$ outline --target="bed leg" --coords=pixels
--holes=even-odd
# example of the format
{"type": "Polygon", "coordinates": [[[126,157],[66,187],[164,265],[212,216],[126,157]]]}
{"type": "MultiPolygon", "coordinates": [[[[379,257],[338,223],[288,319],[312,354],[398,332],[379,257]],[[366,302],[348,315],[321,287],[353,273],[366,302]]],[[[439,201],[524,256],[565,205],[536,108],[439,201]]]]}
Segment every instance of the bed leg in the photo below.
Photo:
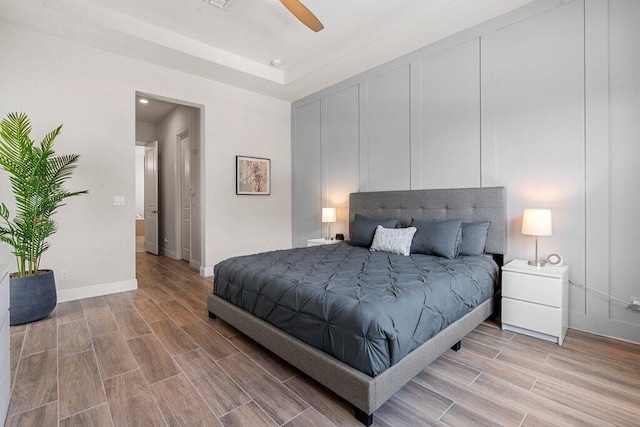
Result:
{"type": "Polygon", "coordinates": [[[373,419],[373,414],[368,414],[365,412],[354,406],[353,408],[355,413],[355,417],[359,422],[368,427],[371,426],[373,419]]]}
{"type": "Polygon", "coordinates": [[[210,310],[208,313],[210,319],[216,319],[217,316],[213,313],[210,310]]]}
{"type": "Polygon", "coordinates": [[[450,348],[455,351],[459,351],[461,348],[461,341],[459,341],[450,348]]]}

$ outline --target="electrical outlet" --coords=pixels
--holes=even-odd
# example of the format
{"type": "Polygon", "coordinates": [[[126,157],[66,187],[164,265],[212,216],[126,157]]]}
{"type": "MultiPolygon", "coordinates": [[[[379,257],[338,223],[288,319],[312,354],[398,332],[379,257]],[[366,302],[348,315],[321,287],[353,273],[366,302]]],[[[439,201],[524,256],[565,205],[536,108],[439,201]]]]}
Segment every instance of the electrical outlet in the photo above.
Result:
{"type": "Polygon", "coordinates": [[[61,270],[63,271],[60,271],[60,281],[63,282],[68,281],[69,279],[69,272],[65,270],[61,270]]]}
{"type": "Polygon", "coordinates": [[[640,298],[636,297],[630,297],[630,299],[631,303],[627,305],[627,307],[629,310],[636,311],[640,312],[640,298]]]}
{"type": "Polygon", "coordinates": [[[125,204],[125,197],[123,196],[114,196],[114,200],[113,202],[114,206],[124,206],[125,204]]]}

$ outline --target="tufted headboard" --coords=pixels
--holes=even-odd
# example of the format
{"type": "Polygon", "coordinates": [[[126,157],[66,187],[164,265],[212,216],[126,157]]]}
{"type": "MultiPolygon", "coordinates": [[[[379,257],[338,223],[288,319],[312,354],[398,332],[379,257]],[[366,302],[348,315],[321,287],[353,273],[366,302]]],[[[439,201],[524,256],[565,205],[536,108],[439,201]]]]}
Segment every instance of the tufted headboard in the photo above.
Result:
{"type": "Polygon", "coordinates": [[[486,247],[486,253],[505,255],[507,249],[506,188],[502,187],[487,187],[483,188],[447,189],[394,191],[350,193],[349,218],[351,232],[356,213],[369,217],[384,219],[399,219],[401,226],[408,226],[413,218],[427,220],[460,219],[464,222],[490,221],[491,225],[488,232],[486,247]]]}

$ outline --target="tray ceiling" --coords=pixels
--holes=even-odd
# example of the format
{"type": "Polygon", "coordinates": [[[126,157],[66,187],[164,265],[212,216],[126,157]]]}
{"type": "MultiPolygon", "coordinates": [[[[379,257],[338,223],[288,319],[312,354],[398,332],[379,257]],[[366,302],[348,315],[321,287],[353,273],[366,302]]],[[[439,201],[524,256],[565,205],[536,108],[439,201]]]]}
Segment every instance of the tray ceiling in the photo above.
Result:
{"type": "Polygon", "coordinates": [[[0,20],[113,52],[283,99],[292,101],[464,29],[507,12],[530,2],[530,0],[303,0],[304,4],[320,19],[326,28],[315,34],[302,24],[277,0],[233,0],[225,10],[214,6],[203,0],[0,0],[0,20]],[[281,59],[279,68],[270,65],[273,58],[281,59]]]}

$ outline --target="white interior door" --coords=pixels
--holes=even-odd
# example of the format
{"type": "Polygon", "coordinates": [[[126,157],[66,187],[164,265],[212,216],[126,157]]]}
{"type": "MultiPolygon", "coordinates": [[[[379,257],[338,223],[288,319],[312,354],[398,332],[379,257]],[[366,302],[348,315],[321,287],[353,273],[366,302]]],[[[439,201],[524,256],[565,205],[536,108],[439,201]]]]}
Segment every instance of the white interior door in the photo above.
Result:
{"type": "Polygon", "coordinates": [[[190,261],[191,249],[191,208],[193,192],[193,188],[191,182],[191,170],[190,166],[191,158],[191,147],[189,134],[185,134],[180,137],[181,163],[181,240],[182,246],[181,257],[183,260],[190,261]]]}
{"type": "Polygon", "coordinates": [[[145,250],[153,254],[158,255],[159,251],[158,196],[158,143],[155,141],[145,145],[144,172],[144,206],[145,228],[145,250]]]}

